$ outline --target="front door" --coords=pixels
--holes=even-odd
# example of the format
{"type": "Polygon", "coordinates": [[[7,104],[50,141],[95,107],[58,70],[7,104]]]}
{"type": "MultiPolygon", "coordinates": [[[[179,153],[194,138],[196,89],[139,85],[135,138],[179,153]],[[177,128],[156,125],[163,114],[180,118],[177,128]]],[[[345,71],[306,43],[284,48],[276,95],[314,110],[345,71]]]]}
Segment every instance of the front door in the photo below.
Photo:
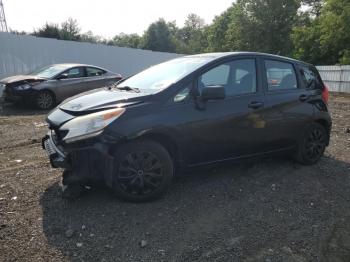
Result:
{"type": "Polygon", "coordinates": [[[56,78],[56,90],[55,90],[58,95],[58,97],[62,97],[64,99],[75,95],[85,91],[84,89],[84,85],[85,71],[83,67],[76,67],[67,70],[60,75],[57,77],[56,78]],[[61,75],[65,75],[65,79],[60,79],[61,75]]]}
{"type": "MultiPolygon", "coordinates": [[[[219,85],[225,87],[226,97],[224,100],[217,100],[207,101],[204,109],[200,110],[194,107],[194,103],[187,103],[176,108],[176,117],[178,120],[180,114],[183,124],[178,125],[181,133],[187,141],[188,146],[186,151],[189,161],[188,165],[194,165],[243,157],[249,155],[264,151],[264,137],[265,133],[264,110],[264,96],[260,86],[261,81],[257,69],[257,61],[253,58],[244,58],[224,62],[206,70],[197,76],[194,89],[198,89],[199,94],[204,86],[219,85]]],[[[168,116],[171,117],[171,112],[167,111],[168,116]]]]}

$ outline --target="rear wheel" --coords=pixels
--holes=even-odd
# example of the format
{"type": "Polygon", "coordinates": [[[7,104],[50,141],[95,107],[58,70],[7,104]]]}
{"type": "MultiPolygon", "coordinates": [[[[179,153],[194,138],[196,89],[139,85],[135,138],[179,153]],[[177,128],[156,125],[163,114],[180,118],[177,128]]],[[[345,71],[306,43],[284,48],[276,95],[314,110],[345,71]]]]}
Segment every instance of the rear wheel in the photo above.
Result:
{"type": "Polygon", "coordinates": [[[167,150],[157,142],[143,140],[145,141],[132,142],[121,146],[115,154],[116,164],[116,172],[114,175],[114,179],[113,188],[117,195],[125,200],[135,202],[143,202],[152,200],[157,198],[164,194],[171,183],[174,173],[173,162],[167,150]]]}
{"type": "Polygon", "coordinates": [[[39,91],[35,98],[35,105],[40,109],[46,110],[49,109],[53,108],[55,105],[55,98],[52,92],[51,92],[47,90],[41,90],[43,91],[39,91]]]}
{"type": "Polygon", "coordinates": [[[325,149],[327,145],[327,133],[325,129],[321,124],[317,123],[312,123],[306,127],[304,131],[303,136],[299,142],[298,148],[295,157],[297,161],[301,163],[306,165],[310,165],[315,163],[321,158],[324,153],[325,149]]]}

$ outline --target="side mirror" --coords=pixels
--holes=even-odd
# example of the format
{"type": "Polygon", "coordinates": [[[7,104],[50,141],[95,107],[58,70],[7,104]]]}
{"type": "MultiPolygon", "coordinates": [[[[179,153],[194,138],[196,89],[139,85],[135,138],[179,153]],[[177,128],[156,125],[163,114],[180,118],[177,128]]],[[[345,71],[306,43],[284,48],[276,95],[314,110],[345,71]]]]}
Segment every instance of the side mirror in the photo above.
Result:
{"type": "Polygon", "coordinates": [[[206,86],[202,89],[201,98],[204,101],[212,100],[216,100],[225,99],[226,96],[224,87],[219,85],[211,86],[206,86]]]}
{"type": "Polygon", "coordinates": [[[55,79],[59,80],[66,79],[68,78],[68,74],[66,73],[64,73],[60,75],[55,79]]]}

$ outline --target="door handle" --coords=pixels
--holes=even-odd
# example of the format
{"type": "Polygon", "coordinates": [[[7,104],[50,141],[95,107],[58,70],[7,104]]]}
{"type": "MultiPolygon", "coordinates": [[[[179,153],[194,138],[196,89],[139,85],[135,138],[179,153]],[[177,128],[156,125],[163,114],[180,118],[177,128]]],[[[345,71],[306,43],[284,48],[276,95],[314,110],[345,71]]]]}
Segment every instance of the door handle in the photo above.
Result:
{"type": "Polygon", "coordinates": [[[264,103],[262,102],[257,101],[253,101],[249,103],[248,106],[248,107],[253,109],[257,109],[264,106],[264,103]]]}
{"type": "Polygon", "coordinates": [[[299,100],[303,102],[307,100],[309,97],[308,95],[304,94],[303,94],[299,96],[299,100]]]}

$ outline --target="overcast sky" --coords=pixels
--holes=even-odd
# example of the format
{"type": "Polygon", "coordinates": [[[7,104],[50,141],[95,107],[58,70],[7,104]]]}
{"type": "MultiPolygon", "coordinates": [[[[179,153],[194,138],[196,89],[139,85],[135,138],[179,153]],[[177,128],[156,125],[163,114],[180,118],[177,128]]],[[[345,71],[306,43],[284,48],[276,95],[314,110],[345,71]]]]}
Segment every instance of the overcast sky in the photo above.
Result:
{"type": "Polygon", "coordinates": [[[8,27],[14,30],[25,31],[30,32],[40,27],[46,22],[60,23],[71,17],[77,20],[83,32],[91,30],[94,34],[109,38],[121,32],[142,34],[147,28],[149,24],[161,17],[168,21],[176,20],[178,26],[182,26],[186,18],[189,13],[195,13],[204,18],[206,23],[210,23],[215,16],[220,14],[230,6],[233,0],[217,0],[213,1],[205,0],[107,0],[9,0],[3,0],[3,1],[8,27]]]}

